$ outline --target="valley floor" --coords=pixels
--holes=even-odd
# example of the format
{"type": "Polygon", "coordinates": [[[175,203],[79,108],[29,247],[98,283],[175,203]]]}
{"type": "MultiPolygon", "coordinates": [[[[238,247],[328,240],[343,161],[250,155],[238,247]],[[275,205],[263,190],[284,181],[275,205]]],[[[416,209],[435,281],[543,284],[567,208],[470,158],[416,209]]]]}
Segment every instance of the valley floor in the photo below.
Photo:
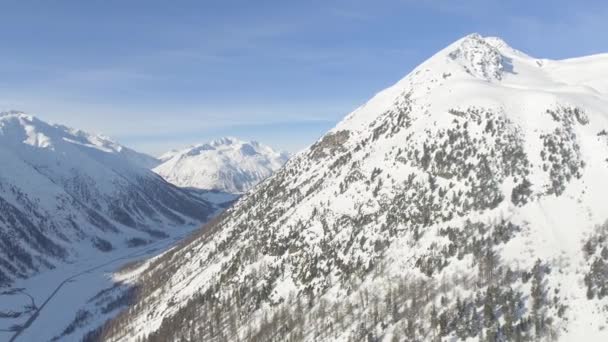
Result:
{"type": "Polygon", "coordinates": [[[131,287],[124,272],[117,276],[117,272],[129,265],[137,265],[138,261],[146,260],[161,254],[171,248],[199,226],[187,226],[175,231],[170,237],[140,247],[121,250],[95,257],[85,257],[73,263],[62,265],[53,270],[47,271],[28,279],[15,282],[14,287],[0,291],[0,341],[79,341],[82,336],[99,325],[122,309],[131,287]]]}

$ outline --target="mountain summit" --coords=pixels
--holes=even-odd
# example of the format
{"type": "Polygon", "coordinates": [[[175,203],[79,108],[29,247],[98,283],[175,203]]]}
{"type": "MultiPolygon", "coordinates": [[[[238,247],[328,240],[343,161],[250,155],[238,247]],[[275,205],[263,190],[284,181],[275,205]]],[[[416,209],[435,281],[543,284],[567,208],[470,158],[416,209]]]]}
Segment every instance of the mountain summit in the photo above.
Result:
{"type": "Polygon", "coordinates": [[[389,89],[382,91],[347,117],[311,147],[294,158],[193,239],[159,258],[142,276],[139,299],[134,307],[95,333],[111,341],[142,339],[146,341],[186,340],[309,341],[369,341],[488,340],[495,341],[572,340],[605,341],[608,299],[608,206],[608,54],[557,61],[533,58],[512,48],[498,38],[485,38],[476,34],[462,38],[430,58],[389,89]]]}
{"type": "Polygon", "coordinates": [[[153,169],[157,173],[170,182],[178,186],[209,190],[216,190],[234,194],[244,193],[261,181],[267,178],[287,161],[288,157],[287,153],[278,153],[271,148],[254,141],[247,142],[231,137],[226,137],[208,143],[196,145],[180,151],[171,151],[161,156],[162,164],[153,169]]]}

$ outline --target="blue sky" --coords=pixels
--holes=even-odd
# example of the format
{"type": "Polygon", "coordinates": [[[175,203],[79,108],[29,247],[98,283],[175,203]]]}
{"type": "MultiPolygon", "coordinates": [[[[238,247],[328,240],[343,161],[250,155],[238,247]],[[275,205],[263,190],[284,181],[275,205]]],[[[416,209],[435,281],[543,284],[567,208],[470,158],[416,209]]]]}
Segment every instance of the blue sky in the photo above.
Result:
{"type": "Polygon", "coordinates": [[[501,37],[514,47],[538,57],[558,59],[608,51],[608,3],[604,1],[435,0],[263,1],[154,1],[121,0],[57,1],[0,0],[0,109],[18,109],[37,115],[43,119],[107,135],[127,145],[151,154],[227,135],[258,140],[281,149],[295,151],[313,142],[344,116],[380,90],[399,80],[418,64],[456,39],[473,32],[501,37]]]}

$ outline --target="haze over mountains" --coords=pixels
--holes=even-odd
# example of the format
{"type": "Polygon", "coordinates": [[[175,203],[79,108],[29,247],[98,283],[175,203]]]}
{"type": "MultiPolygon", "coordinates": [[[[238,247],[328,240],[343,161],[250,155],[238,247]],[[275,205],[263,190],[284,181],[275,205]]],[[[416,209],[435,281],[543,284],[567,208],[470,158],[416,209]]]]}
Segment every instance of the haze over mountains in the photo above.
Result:
{"type": "Polygon", "coordinates": [[[199,341],[349,341],[484,340],[499,341],[566,340],[605,341],[608,337],[605,325],[608,318],[608,255],[607,240],[608,146],[608,54],[558,61],[537,59],[514,49],[498,38],[475,35],[462,38],[428,59],[395,85],[383,91],[349,115],[315,144],[294,158],[189,241],[158,258],[138,277],[138,299],[132,307],[88,337],[110,341],[199,341]]]}

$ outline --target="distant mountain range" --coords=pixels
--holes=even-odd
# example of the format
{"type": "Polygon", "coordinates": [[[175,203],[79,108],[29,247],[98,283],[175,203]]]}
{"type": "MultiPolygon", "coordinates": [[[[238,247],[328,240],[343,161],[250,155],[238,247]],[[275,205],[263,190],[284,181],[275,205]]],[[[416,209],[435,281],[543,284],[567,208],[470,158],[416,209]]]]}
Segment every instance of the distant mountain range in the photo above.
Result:
{"type": "Polygon", "coordinates": [[[271,175],[282,166],[289,158],[289,154],[277,152],[269,147],[254,141],[248,142],[242,141],[236,138],[228,137],[197,145],[178,151],[171,151],[160,157],[161,164],[152,169],[169,182],[181,187],[212,190],[235,194],[245,193],[254,186],[271,175]]]}

